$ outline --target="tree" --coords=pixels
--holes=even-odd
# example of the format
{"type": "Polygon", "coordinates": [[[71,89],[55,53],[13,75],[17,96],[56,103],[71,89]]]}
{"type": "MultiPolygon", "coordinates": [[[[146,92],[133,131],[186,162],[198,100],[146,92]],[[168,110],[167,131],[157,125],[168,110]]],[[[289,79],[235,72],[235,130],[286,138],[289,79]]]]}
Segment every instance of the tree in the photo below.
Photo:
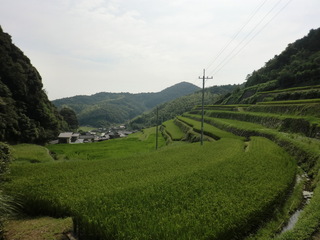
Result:
{"type": "Polygon", "coordinates": [[[63,107],[59,112],[60,114],[68,124],[69,126],[69,130],[74,131],[76,131],[78,129],[79,125],[77,117],[75,113],[72,109],[65,107],[63,107]]]}

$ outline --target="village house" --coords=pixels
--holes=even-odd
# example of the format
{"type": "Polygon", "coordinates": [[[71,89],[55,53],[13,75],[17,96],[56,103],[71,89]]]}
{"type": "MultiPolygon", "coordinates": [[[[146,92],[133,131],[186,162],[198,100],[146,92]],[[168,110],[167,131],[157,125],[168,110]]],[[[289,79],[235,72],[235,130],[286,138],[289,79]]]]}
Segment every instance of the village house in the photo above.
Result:
{"type": "Polygon", "coordinates": [[[73,134],[73,132],[62,132],[64,133],[60,133],[58,137],[58,143],[69,143],[71,142],[71,138],[73,134]]]}
{"type": "Polygon", "coordinates": [[[94,135],[89,134],[87,135],[80,135],[80,139],[82,139],[84,143],[92,142],[97,141],[98,137],[97,137],[94,135]]]}
{"type": "Polygon", "coordinates": [[[58,143],[68,143],[66,144],[76,142],[79,138],[80,134],[79,133],[67,132],[62,132],[64,133],[60,133],[58,137],[58,143]]]}

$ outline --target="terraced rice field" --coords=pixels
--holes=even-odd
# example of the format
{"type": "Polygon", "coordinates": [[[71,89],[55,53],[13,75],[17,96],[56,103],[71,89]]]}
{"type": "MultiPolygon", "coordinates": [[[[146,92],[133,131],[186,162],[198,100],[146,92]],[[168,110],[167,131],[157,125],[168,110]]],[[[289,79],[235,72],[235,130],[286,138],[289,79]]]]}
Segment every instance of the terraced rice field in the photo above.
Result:
{"type": "MultiPolygon", "coordinates": [[[[254,229],[269,216],[271,217],[274,209],[282,202],[294,180],[296,169],[296,162],[281,148],[267,139],[259,137],[252,137],[246,152],[244,140],[232,134],[224,135],[220,129],[220,141],[205,143],[202,147],[198,143],[163,147],[158,151],[144,151],[140,144],[140,153],[134,153],[128,148],[127,156],[120,157],[107,153],[118,145],[111,141],[101,144],[92,144],[84,148],[77,161],[73,145],[69,151],[67,145],[58,145],[50,147],[50,151],[55,151],[58,159],[62,156],[61,160],[34,164],[12,164],[12,181],[6,185],[7,190],[18,198],[23,199],[25,210],[34,214],[48,214],[52,216],[72,216],[79,239],[226,239],[244,236],[254,229]],[[98,153],[86,159],[85,152],[90,155],[93,151],[98,153]]],[[[122,142],[122,149],[127,145],[145,143],[147,149],[155,135],[151,134],[142,141],[142,136],[132,137],[122,142]]]]}

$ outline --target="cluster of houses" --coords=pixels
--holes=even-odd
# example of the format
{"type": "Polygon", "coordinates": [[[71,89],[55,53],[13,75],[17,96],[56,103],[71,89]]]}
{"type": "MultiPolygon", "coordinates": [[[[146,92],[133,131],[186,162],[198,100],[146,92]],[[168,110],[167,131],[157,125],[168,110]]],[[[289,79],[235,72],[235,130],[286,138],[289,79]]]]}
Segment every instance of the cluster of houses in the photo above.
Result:
{"type": "Polygon", "coordinates": [[[54,142],[57,143],[62,143],[66,144],[71,143],[81,143],[98,142],[108,140],[110,139],[121,138],[128,136],[128,135],[134,133],[130,131],[126,131],[124,126],[120,126],[120,127],[111,129],[107,132],[94,131],[90,131],[83,134],[71,132],[63,132],[59,134],[58,138],[59,139],[54,142]]]}

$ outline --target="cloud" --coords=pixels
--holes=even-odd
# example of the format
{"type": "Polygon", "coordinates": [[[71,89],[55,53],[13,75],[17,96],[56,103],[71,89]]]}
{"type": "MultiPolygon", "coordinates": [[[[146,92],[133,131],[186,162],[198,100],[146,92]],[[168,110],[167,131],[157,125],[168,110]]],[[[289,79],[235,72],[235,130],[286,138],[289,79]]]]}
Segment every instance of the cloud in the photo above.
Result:
{"type": "MultiPolygon", "coordinates": [[[[58,0],[54,1],[28,0],[0,0],[0,21],[4,30],[10,34],[17,46],[23,50],[43,77],[44,86],[52,99],[80,94],[92,94],[99,91],[132,92],[158,91],[181,81],[187,81],[201,85],[198,76],[202,74],[202,69],[209,65],[243,25],[262,2],[251,0],[238,1],[230,0],[221,1],[215,0],[105,0],[58,0]]],[[[292,0],[288,5],[275,19],[271,19],[277,11],[273,11],[248,39],[261,30],[248,45],[229,61],[215,75],[213,80],[206,84],[217,85],[243,82],[247,74],[260,67],[268,60],[283,50],[291,42],[306,35],[311,28],[316,28],[320,5],[319,0],[310,0],[306,2],[292,0]],[[270,23],[261,31],[262,26],[270,19],[270,23]]],[[[207,70],[208,74],[212,74],[217,66],[246,36],[279,0],[268,0],[255,16],[212,66],[207,70]]],[[[282,0],[275,10],[280,10],[288,1],[282,0]]]]}

